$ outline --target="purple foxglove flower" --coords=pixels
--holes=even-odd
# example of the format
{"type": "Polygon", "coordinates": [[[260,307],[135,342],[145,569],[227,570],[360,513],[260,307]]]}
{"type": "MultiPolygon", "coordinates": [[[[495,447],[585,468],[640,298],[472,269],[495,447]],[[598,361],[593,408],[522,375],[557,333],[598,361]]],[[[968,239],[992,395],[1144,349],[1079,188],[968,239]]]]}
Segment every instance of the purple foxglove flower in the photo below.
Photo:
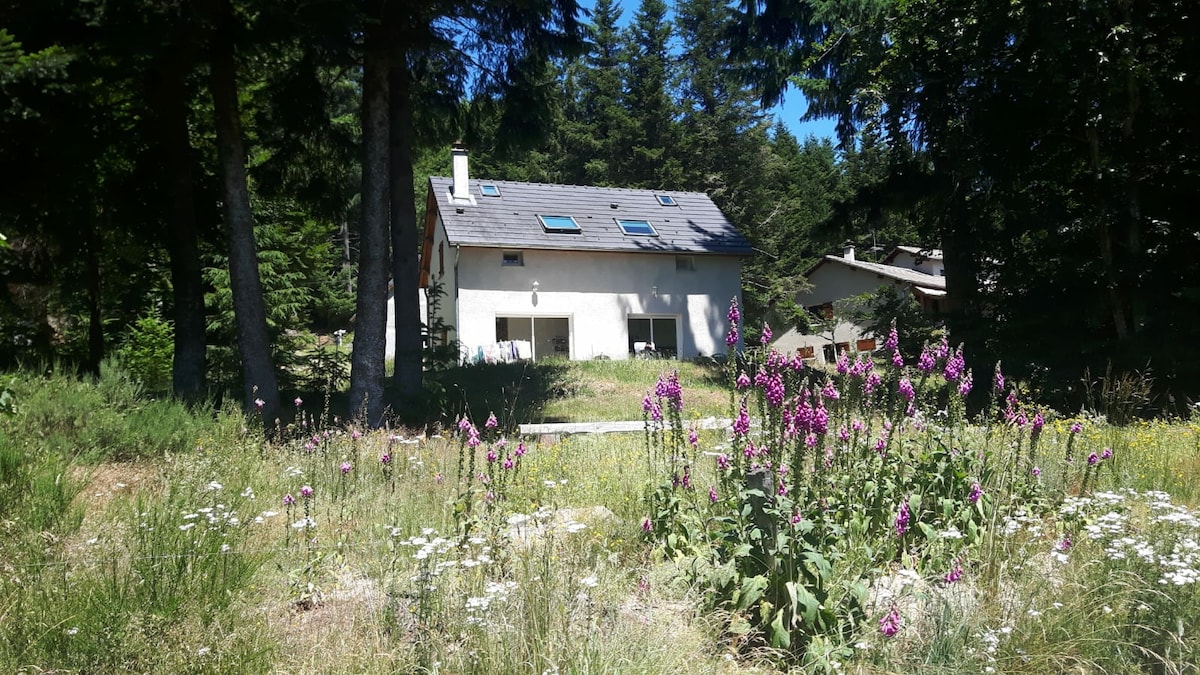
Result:
{"type": "Polygon", "coordinates": [[[978,502],[984,493],[979,482],[974,482],[971,487],[968,497],[968,501],[973,504],[978,502]]]}
{"type": "Polygon", "coordinates": [[[932,372],[936,366],[936,358],[928,345],[926,345],[921,354],[918,360],[917,367],[921,372],[928,373],[932,372]]]}
{"type": "Polygon", "coordinates": [[[821,392],[822,397],[831,400],[838,400],[840,397],[838,390],[831,379],[827,379],[825,384],[821,392]]]}
{"type": "Polygon", "coordinates": [[[390,453],[384,452],[381,457],[381,463],[386,466],[386,465],[390,465],[391,461],[392,461],[392,457],[390,453]]]}
{"type": "Polygon", "coordinates": [[[839,441],[845,442],[849,441],[850,437],[850,433],[848,429],[844,426],[839,428],[838,435],[839,441]]]}
{"type": "Polygon", "coordinates": [[[717,458],[717,466],[719,470],[728,470],[731,466],[731,462],[728,456],[722,453],[717,458]]]}
{"type": "Polygon", "coordinates": [[[731,300],[730,307],[727,314],[727,318],[730,324],[734,326],[738,325],[741,319],[739,308],[736,297],[731,300]]]}
{"type": "Polygon", "coordinates": [[[898,384],[898,390],[907,400],[912,401],[915,397],[915,390],[914,386],[908,377],[902,377],[898,384]]]}
{"type": "Polygon", "coordinates": [[[728,347],[732,348],[738,343],[739,339],[739,334],[735,325],[728,332],[725,340],[728,347]]]}
{"type": "Polygon", "coordinates": [[[709,495],[710,502],[714,503],[718,501],[718,494],[714,486],[710,486],[709,495]]]}
{"type": "Polygon", "coordinates": [[[956,560],[954,566],[943,578],[946,584],[952,584],[960,580],[963,575],[963,570],[959,561],[956,560]]]}
{"type": "Polygon", "coordinates": [[[886,637],[890,638],[896,635],[899,631],[901,624],[900,617],[897,609],[894,605],[888,614],[881,619],[879,625],[880,632],[886,637]]]}
{"type": "Polygon", "coordinates": [[[894,527],[897,537],[902,537],[908,529],[911,516],[907,497],[902,500],[894,523],[894,527]]]}
{"type": "Polygon", "coordinates": [[[849,360],[848,355],[844,350],[838,357],[835,365],[836,371],[840,374],[847,374],[849,370],[849,360]]]}
{"type": "Polygon", "coordinates": [[[1072,435],[1082,433],[1083,426],[1080,422],[1076,421],[1070,425],[1069,431],[1072,435]]]}
{"type": "Polygon", "coordinates": [[[352,466],[350,462],[342,462],[339,467],[342,475],[346,475],[351,472],[352,466]]]}
{"type": "Polygon", "coordinates": [[[893,318],[889,333],[885,341],[885,348],[892,351],[896,351],[898,348],[898,335],[895,321],[893,318]]]}
{"type": "Polygon", "coordinates": [[[1113,451],[1109,448],[1105,447],[1100,456],[1100,460],[1106,460],[1110,459],[1113,455],[1113,451]]]}
{"type": "Polygon", "coordinates": [[[645,517],[642,522],[642,528],[643,532],[648,533],[652,531],[652,525],[651,520],[647,517],[645,517]]]}
{"type": "Polygon", "coordinates": [[[497,461],[497,455],[494,449],[489,449],[486,455],[486,460],[490,463],[497,461]]]}
{"type": "Polygon", "coordinates": [[[525,444],[521,441],[514,452],[515,457],[519,458],[525,455],[527,451],[525,444]]]}
{"type": "Polygon", "coordinates": [[[485,429],[493,429],[497,427],[498,423],[497,419],[493,413],[489,413],[489,416],[485,422],[485,429]]]}
{"type": "Polygon", "coordinates": [[[864,382],[863,389],[864,393],[869,395],[878,387],[881,382],[881,379],[878,373],[871,371],[867,376],[864,382]]]}
{"type": "Polygon", "coordinates": [[[1041,475],[1041,471],[1040,467],[1036,466],[1034,466],[1031,470],[1031,474],[1033,477],[1037,477],[1041,475]]]}
{"type": "Polygon", "coordinates": [[[770,326],[765,322],[764,322],[760,336],[760,343],[765,346],[769,343],[772,338],[772,332],[770,326]]]}
{"type": "Polygon", "coordinates": [[[1091,452],[1087,458],[1087,462],[1089,466],[1093,466],[1097,464],[1100,459],[1096,452],[1091,452]]]}
{"type": "Polygon", "coordinates": [[[503,467],[505,470],[509,470],[513,469],[515,465],[513,460],[511,456],[506,456],[506,457],[503,463],[503,467]]]}
{"type": "Polygon", "coordinates": [[[1002,372],[999,361],[996,365],[994,375],[994,384],[996,392],[1003,392],[1005,385],[1005,378],[1002,372]]]}
{"type": "Polygon", "coordinates": [[[764,387],[764,395],[768,404],[772,407],[777,408],[781,406],[785,397],[785,390],[781,372],[777,372],[769,378],[764,387]]]}
{"type": "Polygon", "coordinates": [[[313,496],[314,492],[313,487],[305,485],[300,488],[300,493],[303,498],[307,499],[313,496]]]}
{"type": "Polygon", "coordinates": [[[738,416],[733,423],[733,431],[736,436],[745,436],[749,431],[749,417],[746,402],[743,398],[738,416]]]}
{"type": "Polygon", "coordinates": [[[458,423],[458,429],[463,432],[467,431],[473,426],[467,417],[463,416],[458,423]]]}
{"type": "Polygon", "coordinates": [[[898,369],[903,368],[904,364],[903,358],[900,351],[897,349],[892,352],[891,360],[893,367],[898,369]]]}
{"type": "Polygon", "coordinates": [[[265,404],[264,400],[260,398],[256,398],[254,401],[255,406],[258,411],[260,411],[264,408],[265,404]]]}
{"type": "Polygon", "coordinates": [[[290,506],[294,505],[296,501],[294,497],[290,493],[283,495],[282,502],[284,506],[290,506]]]}
{"type": "Polygon", "coordinates": [[[963,377],[959,380],[958,391],[960,396],[966,397],[972,389],[973,383],[973,377],[971,371],[967,371],[963,377]]]}
{"type": "Polygon", "coordinates": [[[738,376],[735,383],[738,390],[742,390],[748,388],[751,384],[750,379],[747,374],[743,370],[738,376]]]}

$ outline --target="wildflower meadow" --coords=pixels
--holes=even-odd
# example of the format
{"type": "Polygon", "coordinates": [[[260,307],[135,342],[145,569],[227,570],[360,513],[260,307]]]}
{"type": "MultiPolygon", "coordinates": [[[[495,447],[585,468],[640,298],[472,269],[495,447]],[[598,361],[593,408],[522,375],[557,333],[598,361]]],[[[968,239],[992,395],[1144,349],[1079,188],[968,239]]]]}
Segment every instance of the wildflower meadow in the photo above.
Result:
{"type": "Polygon", "coordinates": [[[294,398],[294,417],[267,440],[262,419],[230,409],[202,410],[147,397],[114,365],[95,383],[52,372],[19,372],[10,383],[15,407],[0,419],[0,669],[9,672],[389,672],[440,673],[695,672],[1196,672],[1200,656],[1200,562],[1199,421],[1155,420],[1116,426],[1091,411],[1048,410],[999,367],[978,371],[960,347],[943,340],[914,355],[901,353],[893,335],[880,354],[846,354],[828,371],[756,344],[722,365],[647,361],[579,366],[581,386],[561,390],[554,410],[584,410],[637,382],[628,408],[644,415],[642,432],[521,436],[506,409],[469,409],[438,428],[369,430],[330,414],[327,402],[294,398]]]}

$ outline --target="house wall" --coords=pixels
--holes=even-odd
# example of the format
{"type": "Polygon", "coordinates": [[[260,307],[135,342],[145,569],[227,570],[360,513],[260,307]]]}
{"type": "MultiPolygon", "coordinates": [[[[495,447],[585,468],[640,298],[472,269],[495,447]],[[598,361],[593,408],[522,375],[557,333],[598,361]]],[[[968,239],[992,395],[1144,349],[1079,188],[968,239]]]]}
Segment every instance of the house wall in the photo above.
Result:
{"type": "Polygon", "coordinates": [[[502,249],[463,247],[454,278],[458,302],[453,322],[465,353],[474,354],[478,347],[496,342],[496,317],[556,317],[569,319],[570,333],[569,353],[572,359],[589,359],[601,355],[620,360],[629,357],[627,319],[631,314],[676,318],[680,359],[725,352],[726,315],[730,298],[740,298],[740,259],[728,256],[694,255],[694,271],[678,271],[674,253],[622,253],[524,249],[522,266],[504,266],[502,249]]]}
{"type": "Polygon", "coordinates": [[[811,286],[809,290],[797,294],[796,301],[802,307],[821,305],[850,297],[867,293],[873,293],[882,285],[908,286],[902,282],[861,269],[851,267],[835,262],[826,262],[818,267],[807,277],[811,286]]]}
{"type": "Polygon", "coordinates": [[[817,335],[806,335],[793,328],[776,337],[770,347],[791,357],[797,350],[812,347],[812,362],[819,364],[833,363],[827,358],[826,347],[832,346],[836,357],[837,345],[847,345],[852,352],[856,350],[858,340],[872,336],[856,324],[845,321],[838,321],[831,332],[827,331],[817,335]]]}
{"type": "MultiPolygon", "coordinates": [[[[457,249],[448,243],[444,227],[439,216],[435,224],[433,242],[431,248],[429,268],[429,284],[425,291],[427,308],[425,313],[427,325],[433,326],[440,317],[442,325],[451,326],[444,338],[448,342],[457,339],[456,305],[458,284],[456,267],[458,260],[457,249]],[[438,303],[429,303],[428,298],[435,282],[439,283],[442,294],[438,303]]],[[[433,335],[434,339],[440,342],[443,336],[433,335]]]]}
{"type": "Polygon", "coordinates": [[[896,266],[923,272],[935,276],[944,276],[944,261],[939,259],[923,258],[919,264],[916,256],[906,251],[898,251],[891,264],[896,266]]]}

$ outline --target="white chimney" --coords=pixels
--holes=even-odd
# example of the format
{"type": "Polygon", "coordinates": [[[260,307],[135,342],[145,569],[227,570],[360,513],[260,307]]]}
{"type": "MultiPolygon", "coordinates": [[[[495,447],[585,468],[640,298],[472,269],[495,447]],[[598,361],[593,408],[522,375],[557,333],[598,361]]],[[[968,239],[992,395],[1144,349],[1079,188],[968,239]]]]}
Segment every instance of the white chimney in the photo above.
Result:
{"type": "Polygon", "coordinates": [[[850,261],[855,261],[855,252],[854,243],[851,241],[846,241],[843,246],[843,258],[850,261]]]}
{"type": "Polygon", "coordinates": [[[453,175],[452,197],[456,200],[470,200],[469,187],[468,154],[464,143],[459,142],[452,145],[453,175]]]}

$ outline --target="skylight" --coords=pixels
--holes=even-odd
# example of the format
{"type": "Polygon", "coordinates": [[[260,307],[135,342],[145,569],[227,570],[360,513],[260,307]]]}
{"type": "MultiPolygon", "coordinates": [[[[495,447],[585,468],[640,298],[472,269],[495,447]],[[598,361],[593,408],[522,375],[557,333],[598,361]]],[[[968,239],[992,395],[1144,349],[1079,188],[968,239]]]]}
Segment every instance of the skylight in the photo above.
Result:
{"type": "Polygon", "coordinates": [[[571,233],[580,232],[581,228],[572,216],[548,215],[539,215],[537,216],[545,231],[550,232],[560,232],[571,233]]]}
{"type": "Polygon", "coordinates": [[[677,201],[670,195],[661,194],[655,196],[661,206],[678,206],[677,201]]]}
{"type": "Polygon", "coordinates": [[[648,220],[637,220],[615,219],[624,234],[629,235],[638,235],[655,236],[658,234],[648,220]]]}
{"type": "Polygon", "coordinates": [[[489,197],[498,197],[502,195],[498,186],[494,184],[480,184],[480,192],[482,196],[489,197]]]}

